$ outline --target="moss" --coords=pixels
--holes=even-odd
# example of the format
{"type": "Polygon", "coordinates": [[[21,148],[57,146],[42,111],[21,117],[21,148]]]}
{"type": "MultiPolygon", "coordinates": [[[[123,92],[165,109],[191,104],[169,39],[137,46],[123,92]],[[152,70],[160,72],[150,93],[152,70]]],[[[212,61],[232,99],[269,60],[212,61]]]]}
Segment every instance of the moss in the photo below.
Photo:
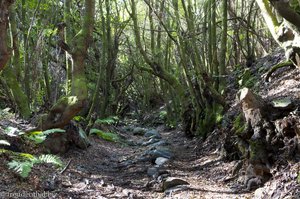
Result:
{"type": "Polygon", "coordinates": [[[249,142],[250,146],[250,161],[255,162],[260,162],[265,160],[267,155],[266,154],[265,146],[262,141],[258,140],[254,140],[256,141],[251,141],[249,142]]]}
{"type": "Polygon", "coordinates": [[[79,100],[82,100],[87,98],[88,93],[87,88],[86,81],[85,77],[83,77],[79,76],[79,77],[73,79],[72,86],[72,94],[78,97],[79,100]]]}
{"type": "Polygon", "coordinates": [[[258,82],[257,78],[254,76],[250,70],[251,69],[245,68],[247,69],[243,70],[241,75],[239,75],[239,79],[238,83],[240,86],[241,87],[246,87],[250,88],[254,87],[255,83],[258,82]]]}
{"type": "Polygon", "coordinates": [[[233,128],[236,134],[239,135],[240,135],[245,131],[246,127],[246,123],[245,123],[241,112],[235,119],[233,123],[233,128]]]}
{"type": "Polygon", "coordinates": [[[19,111],[23,118],[27,119],[30,117],[31,113],[29,106],[28,99],[28,98],[24,93],[21,88],[20,84],[17,81],[17,79],[11,67],[6,67],[4,71],[4,73],[5,79],[10,89],[14,99],[13,99],[15,102],[17,106],[19,111]]]}

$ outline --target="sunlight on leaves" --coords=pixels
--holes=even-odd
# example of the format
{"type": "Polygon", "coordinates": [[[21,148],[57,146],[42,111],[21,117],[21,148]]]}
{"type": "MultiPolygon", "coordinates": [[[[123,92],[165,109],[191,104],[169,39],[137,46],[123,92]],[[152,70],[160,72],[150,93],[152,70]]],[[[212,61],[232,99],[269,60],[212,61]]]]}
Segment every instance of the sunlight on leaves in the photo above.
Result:
{"type": "Polygon", "coordinates": [[[101,130],[93,128],[94,129],[91,129],[89,134],[91,135],[92,134],[98,135],[98,136],[107,141],[113,142],[117,142],[120,141],[120,137],[116,134],[115,133],[105,132],[101,130]]]}
{"type": "Polygon", "coordinates": [[[5,145],[10,146],[10,143],[8,141],[4,140],[0,140],[0,145],[5,145]]]}

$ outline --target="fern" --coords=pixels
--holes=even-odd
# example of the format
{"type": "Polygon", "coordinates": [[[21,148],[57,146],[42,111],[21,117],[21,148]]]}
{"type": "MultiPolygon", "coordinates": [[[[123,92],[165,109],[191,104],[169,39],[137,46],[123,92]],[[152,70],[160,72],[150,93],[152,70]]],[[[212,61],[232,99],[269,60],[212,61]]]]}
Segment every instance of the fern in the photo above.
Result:
{"type": "Polygon", "coordinates": [[[61,167],[63,164],[59,157],[56,156],[51,154],[45,154],[47,155],[43,155],[39,156],[38,161],[39,159],[39,163],[46,163],[55,165],[61,167]]]}
{"type": "Polygon", "coordinates": [[[14,161],[12,161],[8,163],[9,169],[10,169],[17,173],[22,177],[25,178],[29,176],[29,172],[30,173],[33,166],[33,162],[25,161],[26,162],[21,162],[13,160],[14,161]]]}
{"type": "Polygon", "coordinates": [[[3,145],[10,146],[10,143],[8,141],[4,140],[0,140],[0,145],[3,145]]]}
{"type": "Polygon", "coordinates": [[[92,135],[90,134],[95,134],[102,138],[103,139],[107,141],[114,142],[118,142],[120,141],[120,137],[116,134],[115,133],[105,132],[101,130],[93,128],[94,129],[91,129],[89,134],[92,135]]]}
{"type": "Polygon", "coordinates": [[[12,170],[18,174],[23,178],[24,178],[28,177],[34,165],[37,164],[43,163],[52,164],[59,167],[62,167],[63,164],[59,157],[56,156],[51,154],[41,155],[38,158],[30,154],[22,153],[18,154],[15,154],[15,155],[19,156],[14,158],[18,160],[12,160],[12,161],[8,163],[8,168],[12,170]],[[19,157],[19,161],[18,159],[19,157]]]}
{"type": "Polygon", "coordinates": [[[51,129],[44,131],[34,131],[26,135],[25,134],[25,138],[26,138],[33,141],[37,144],[39,144],[45,141],[48,135],[52,134],[53,133],[64,133],[65,131],[65,130],[57,128],[53,129],[51,129]]]}
{"type": "Polygon", "coordinates": [[[4,128],[4,133],[7,134],[7,135],[12,137],[17,136],[21,134],[21,131],[17,128],[9,126],[9,128],[8,126],[5,130],[4,128]]]}
{"type": "Polygon", "coordinates": [[[97,119],[95,122],[95,124],[101,125],[102,124],[108,124],[106,125],[116,124],[118,122],[119,118],[116,116],[112,116],[107,118],[101,119],[97,119]]]}

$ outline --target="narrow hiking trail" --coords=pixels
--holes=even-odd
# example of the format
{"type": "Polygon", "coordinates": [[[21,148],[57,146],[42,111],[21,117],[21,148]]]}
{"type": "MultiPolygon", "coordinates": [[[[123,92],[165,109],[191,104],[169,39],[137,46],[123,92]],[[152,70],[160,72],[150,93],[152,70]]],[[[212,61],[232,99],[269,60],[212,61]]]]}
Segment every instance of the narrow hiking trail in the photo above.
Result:
{"type": "Polygon", "coordinates": [[[234,162],[226,163],[220,159],[219,153],[214,146],[214,143],[203,143],[199,140],[186,138],[183,132],[175,130],[167,131],[162,125],[155,129],[132,126],[120,129],[120,134],[128,140],[127,144],[115,143],[104,141],[97,137],[91,137],[91,141],[92,145],[86,150],[72,149],[62,157],[66,162],[71,159],[71,163],[64,173],[53,178],[53,174],[48,177],[50,182],[43,185],[42,189],[49,190],[55,194],[55,198],[251,198],[251,193],[244,193],[235,182],[231,187],[225,184],[224,180],[231,171],[234,166],[234,162]],[[206,145],[211,144],[211,148],[206,145]]]}

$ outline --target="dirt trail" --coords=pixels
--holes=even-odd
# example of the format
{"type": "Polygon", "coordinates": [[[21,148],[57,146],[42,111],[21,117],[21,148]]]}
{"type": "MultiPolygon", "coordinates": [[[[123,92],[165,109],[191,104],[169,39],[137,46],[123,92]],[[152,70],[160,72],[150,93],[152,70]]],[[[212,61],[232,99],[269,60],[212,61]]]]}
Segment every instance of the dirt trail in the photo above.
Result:
{"type": "Polygon", "coordinates": [[[144,136],[133,135],[130,131],[122,134],[134,143],[140,143],[137,145],[130,146],[118,143],[112,143],[104,141],[96,137],[91,138],[92,146],[85,151],[76,150],[76,149],[70,151],[62,157],[66,160],[72,159],[70,166],[63,175],[57,177],[56,186],[52,192],[56,194],[55,198],[160,198],[251,198],[251,193],[240,193],[233,188],[226,186],[224,180],[234,165],[231,163],[225,163],[219,157],[218,153],[211,151],[202,151],[201,144],[198,140],[186,138],[182,132],[176,131],[164,131],[163,128],[159,128],[160,135],[162,140],[168,143],[165,147],[171,151],[173,157],[168,162],[161,166],[155,178],[149,176],[149,168],[155,168],[153,160],[150,156],[145,155],[149,150],[153,149],[153,145],[141,146],[141,143],[146,142],[148,138],[144,136]],[[190,184],[181,186],[162,191],[164,177],[175,177],[184,180],[190,184]]]}

